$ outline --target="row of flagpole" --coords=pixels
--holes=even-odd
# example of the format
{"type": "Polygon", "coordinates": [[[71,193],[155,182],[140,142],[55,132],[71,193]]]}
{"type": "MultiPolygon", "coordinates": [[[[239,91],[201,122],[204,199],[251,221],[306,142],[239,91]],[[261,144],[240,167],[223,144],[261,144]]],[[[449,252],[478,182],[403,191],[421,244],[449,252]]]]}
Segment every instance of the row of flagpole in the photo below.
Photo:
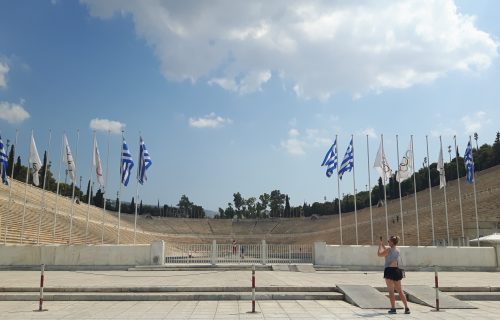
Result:
{"type": "MultiPolygon", "coordinates": [[[[353,182],[355,228],[356,245],[359,243],[358,234],[356,196],[356,184],[354,166],[354,140],[352,135],[343,159],[340,165],[337,149],[338,145],[338,135],[327,152],[321,165],[326,167],[326,175],[329,179],[336,169],[337,175],[338,207],[340,244],[343,245],[342,215],[340,191],[340,180],[347,171],[352,172],[353,182]]],[[[401,160],[399,149],[399,138],[396,134],[396,146],[398,169],[395,176],[398,183],[399,197],[399,211],[401,219],[401,236],[403,246],[405,241],[403,206],[402,202],[401,183],[413,176],[413,182],[416,222],[417,245],[420,245],[420,233],[415,171],[414,162],[413,135],[410,136],[410,143],[401,160]]],[[[379,148],[373,165],[382,180],[384,196],[384,205],[386,225],[386,236],[389,237],[389,225],[386,184],[392,176],[392,171],[385,155],[383,134],[381,135],[379,148]]],[[[479,224],[478,220],[476,190],[474,175],[474,166],[470,136],[464,156],[464,162],[466,174],[466,182],[473,185],[477,237],[479,238],[479,224]]],[[[440,187],[443,191],[446,227],[447,243],[451,242],[449,226],[445,171],[442,147],[442,139],[440,135],[440,148],[437,167],[440,177],[440,187]]],[[[432,202],[432,187],[431,180],[428,136],[426,136],[426,156],[430,204],[432,238],[434,245],[436,241],[434,221],[434,212],[432,202]]],[[[374,242],[371,178],[369,143],[369,136],[366,135],[367,160],[369,195],[371,237],[372,245],[374,242]]],[[[457,170],[457,178],[462,239],[465,238],[460,182],[460,178],[457,153],[455,158],[457,170]]],[[[457,149],[456,136],[454,136],[455,151],[457,149]]]]}
{"type": "MultiPolygon", "coordinates": [[[[59,198],[61,171],[64,162],[72,183],[72,192],[69,219],[68,243],[72,244],[74,207],[75,202],[76,174],[77,167],[73,157],[66,133],[63,133],[59,161],[53,222],[52,241],[55,242],[57,217],[59,210],[59,198]]],[[[95,171],[96,180],[105,191],[109,170],[110,140],[110,130],[108,132],[106,170],[106,180],[104,180],[96,134],[94,130],[88,194],[85,235],[85,243],[88,243],[90,207],[93,184],[93,171],[95,171]]],[[[41,162],[32,129],[30,137],[29,154],[25,182],[24,196],[20,235],[20,244],[24,241],[25,220],[28,200],[28,186],[30,171],[32,176],[32,181],[35,186],[40,186],[39,173],[43,166],[41,162]]],[[[134,163],[122,131],[122,137],[120,163],[120,172],[117,237],[117,244],[120,244],[121,200],[122,185],[127,188],[134,163]]],[[[139,150],[136,191],[136,199],[139,199],[139,184],[143,185],[147,179],[146,170],[151,166],[152,162],[141,135],[139,141],[139,150]]],[[[0,164],[2,183],[9,184],[9,212],[13,203],[12,192],[12,183],[8,183],[8,158],[0,135],[0,164]]],[[[37,244],[40,243],[42,217],[46,212],[46,201],[45,197],[47,173],[49,168],[45,167],[43,177],[41,200],[42,205],[39,211],[37,234],[37,244]]],[[[104,243],[104,235],[106,200],[104,200],[101,225],[101,243],[104,243]]],[[[48,147],[46,153],[46,166],[49,161],[52,136],[51,129],[49,132],[48,147]]],[[[137,200],[134,215],[134,244],[136,243],[137,221],[137,200]]],[[[78,157],[80,133],[77,129],[76,150],[76,159],[78,157]]],[[[14,149],[14,158],[17,147],[19,130],[16,130],[14,149]]],[[[4,244],[7,240],[7,220],[5,223],[4,244]]],[[[12,164],[10,179],[13,180],[15,163],[12,164]]]]}
{"type": "MultiPolygon", "coordinates": [[[[353,173],[354,208],[356,231],[356,244],[358,240],[356,196],[356,184],[354,166],[354,139],[353,134],[343,159],[339,166],[338,161],[337,143],[338,135],[325,157],[321,166],[327,166],[326,174],[329,178],[337,170],[337,178],[340,236],[340,243],[343,243],[341,202],[340,193],[340,181],[343,175],[348,171],[353,173]]],[[[404,225],[401,194],[401,182],[413,176],[417,237],[417,245],[420,245],[420,233],[419,229],[413,145],[413,136],[410,136],[410,144],[401,161],[399,157],[399,140],[396,134],[396,143],[398,167],[396,177],[399,189],[400,207],[402,238],[404,245],[404,225]]],[[[66,164],[72,183],[72,201],[70,211],[69,234],[69,243],[72,243],[72,229],[74,210],[76,179],[76,165],[65,132],[62,137],[62,144],[56,192],[59,196],[59,187],[62,162],[66,164]]],[[[29,172],[32,171],[34,185],[39,185],[39,172],[42,166],[32,131],[30,141],[28,165],[24,195],[24,202],[20,238],[22,244],[23,239],[26,209],[29,172]]],[[[121,201],[122,186],[127,186],[134,163],[122,132],[119,193],[117,243],[120,243],[121,201]]],[[[376,169],[383,181],[385,214],[386,220],[386,235],[389,236],[386,182],[393,174],[385,155],[383,135],[381,135],[380,144],[373,167],[376,169]]],[[[90,196],[92,192],[92,169],[96,170],[96,178],[100,185],[104,187],[100,157],[95,132],[93,136],[93,150],[90,171],[89,196],[87,205],[86,236],[88,242],[88,231],[90,207],[90,196]]],[[[471,138],[470,136],[464,158],[466,170],[466,182],[473,185],[477,235],[479,238],[479,229],[476,192],[474,173],[474,165],[472,155],[471,138]]],[[[139,184],[143,184],[146,179],[145,173],[151,164],[151,159],[143,141],[140,136],[139,147],[139,162],[137,174],[136,195],[138,201],[139,195],[139,184]]],[[[440,136],[440,150],[438,160],[438,169],[440,176],[440,186],[443,190],[448,244],[450,241],[445,174],[442,147],[442,141],[440,136]]],[[[432,235],[433,243],[435,243],[435,229],[431,185],[430,164],[428,136],[426,136],[426,146],[432,235]]],[[[367,155],[370,205],[371,239],[374,244],[373,227],[373,218],[371,200],[370,162],[369,151],[369,138],[367,134],[367,155]]],[[[0,136],[0,151],[2,170],[2,181],[7,184],[7,156],[0,136]]],[[[457,154],[456,159],[462,238],[465,238],[459,172],[457,154]]],[[[42,212],[45,212],[45,184],[47,170],[45,170],[42,197],[42,207],[39,213],[39,223],[37,233],[37,243],[39,243],[42,212]]],[[[55,240],[55,231],[58,209],[58,197],[56,197],[54,219],[53,240],[55,240]]],[[[136,200],[134,223],[134,244],[136,241],[137,215],[137,204],[136,200]]],[[[108,146],[106,170],[106,180],[109,172],[109,137],[110,133],[108,130],[108,146]]],[[[104,230],[105,204],[102,215],[102,228],[101,241],[104,242],[104,230]]],[[[80,132],[77,130],[76,157],[78,158],[80,132]]],[[[12,199],[12,184],[10,184],[9,195],[9,207],[12,199]]],[[[49,129],[48,151],[50,150],[52,134],[49,129]]],[[[18,130],[16,130],[15,147],[18,141],[18,130]]],[[[454,136],[455,151],[457,149],[456,136],[454,136]]],[[[11,169],[11,179],[13,178],[14,168],[11,169]]],[[[47,150],[47,162],[50,154],[47,150]]]]}

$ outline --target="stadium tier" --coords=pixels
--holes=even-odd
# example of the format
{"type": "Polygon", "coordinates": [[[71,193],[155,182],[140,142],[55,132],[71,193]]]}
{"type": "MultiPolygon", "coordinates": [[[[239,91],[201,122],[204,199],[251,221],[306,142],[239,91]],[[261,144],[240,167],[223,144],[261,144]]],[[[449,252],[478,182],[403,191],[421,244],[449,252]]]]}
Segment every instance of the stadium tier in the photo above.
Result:
{"type": "MultiPolygon", "coordinates": [[[[24,205],[25,193],[25,184],[17,181],[12,181],[12,195],[8,186],[1,186],[0,191],[0,243],[58,243],[65,244],[70,243],[70,223],[71,225],[71,244],[115,244],[118,240],[118,216],[116,212],[108,211],[82,203],[72,205],[70,199],[29,185],[26,190],[26,206],[24,205]]],[[[324,217],[278,218],[251,220],[166,218],[139,216],[137,223],[136,243],[149,243],[158,239],[179,243],[207,243],[216,240],[221,243],[230,243],[234,239],[240,243],[255,243],[265,240],[270,243],[311,243],[315,241],[325,241],[331,244],[340,244],[339,216],[333,215],[324,217]]],[[[476,173],[477,202],[480,234],[485,235],[498,231],[500,216],[500,165],[476,173]]],[[[434,242],[432,230],[434,226],[434,240],[446,242],[448,238],[443,189],[436,187],[432,188],[432,216],[428,189],[417,193],[419,245],[430,245],[434,242]]],[[[402,198],[402,216],[399,199],[388,201],[387,210],[389,234],[397,234],[404,238],[404,245],[416,245],[418,241],[414,194],[402,198]]],[[[372,236],[369,207],[357,211],[357,232],[358,236],[356,241],[356,221],[354,212],[342,213],[342,244],[371,244],[372,236]]],[[[446,190],[447,196],[449,238],[455,245],[462,236],[462,228],[457,180],[448,181],[446,190]]],[[[473,189],[461,178],[462,207],[465,238],[473,238],[477,237],[473,189]]],[[[120,243],[129,244],[134,242],[134,216],[129,214],[121,214],[120,225],[120,243]]],[[[386,235],[386,220],[385,207],[372,206],[374,240],[386,235]]]]}

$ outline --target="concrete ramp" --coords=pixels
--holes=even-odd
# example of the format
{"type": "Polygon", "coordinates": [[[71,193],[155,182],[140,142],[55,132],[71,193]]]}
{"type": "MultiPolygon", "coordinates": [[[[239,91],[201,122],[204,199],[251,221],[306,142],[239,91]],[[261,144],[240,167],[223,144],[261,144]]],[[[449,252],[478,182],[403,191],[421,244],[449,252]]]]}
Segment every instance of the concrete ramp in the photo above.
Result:
{"type": "MultiPolygon", "coordinates": [[[[409,301],[420,304],[426,305],[432,307],[436,308],[436,297],[435,288],[430,286],[420,285],[404,285],[403,289],[406,293],[409,301]]],[[[477,309],[477,308],[463,301],[457,299],[442,292],[439,292],[439,299],[440,309],[477,309]]]]}
{"type": "MultiPolygon", "coordinates": [[[[346,301],[361,308],[366,309],[386,309],[390,308],[390,303],[389,298],[374,288],[370,286],[366,285],[347,285],[343,284],[341,285],[337,285],[338,289],[344,294],[346,301]]],[[[397,301],[396,303],[396,307],[401,308],[397,301]]]]}

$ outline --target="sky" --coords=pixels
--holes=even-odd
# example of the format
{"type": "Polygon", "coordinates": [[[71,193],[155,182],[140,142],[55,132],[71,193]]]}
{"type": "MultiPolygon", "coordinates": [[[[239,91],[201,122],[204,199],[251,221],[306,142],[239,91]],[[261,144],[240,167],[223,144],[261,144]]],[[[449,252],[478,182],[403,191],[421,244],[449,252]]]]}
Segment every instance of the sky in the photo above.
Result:
{"type": "MultiPolygon", "coordinates": [[[[40,152],[47,149],[56,176],[59,168],[62,133],[66,132],[77,166],[77,176],[82,176],[84,186],[91,175],[92,137],[95,129],[105,173],[110,161],[105,190],[114,199],[119,188],[119,162],[122,130],[136,163],[141,135],[154,162],[147,172],[148,180],[139,190],[140,197],[145,203],[175,205],[184,193],[195,203],[211,210],[227,206],[237,191],[246,199],[277,189],[289,195],[291,205],[334,199],[338,194],[336,176],[328,179],[320,163],[336,136],[341,160],[353,134],[355,187],[359,191],[375,184],[378,177],[373,162],[383,134],[386,157],[393,168],[397,168],[397,147],[401,157],[413,134],[416,170],[422,167],[428,135],[430,161],[437,162],[441,136],[446,160],[455,134],[461,155],[470,135],[477,131],[479,144],[492,143],[500,124],[500,2],[492,0],[462,1],[289,1],[127,1],[71,0],[5,1],[0,2],[0,130],[3,141],[14,141],[18,129],[18,152],[26,165],[31,129],[40,152]],[[49,149],[49,129],[52,137],[49,149]]],[[[354,188],[353,173],[347,173],[340,185],[340,193],[352,193],[354,188]]],[[[134,179],[123,191],[122,199],[128,201],[137,193],[134,179]]]]}

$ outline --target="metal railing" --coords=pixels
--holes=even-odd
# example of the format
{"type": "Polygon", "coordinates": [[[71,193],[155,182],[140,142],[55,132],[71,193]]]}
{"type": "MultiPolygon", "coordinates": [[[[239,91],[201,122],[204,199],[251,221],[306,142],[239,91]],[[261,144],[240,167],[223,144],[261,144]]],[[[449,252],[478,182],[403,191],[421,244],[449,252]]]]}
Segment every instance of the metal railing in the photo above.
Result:
{"type": "Polygon", "coordinates": [[[313,246],[310,244],[267,244],[264,240],[259,244],[218,244],[214,240],[212,244],[183,244],[167,243],[165,246],[165,262],[168,264],[212,264],[210,265],[230,264],[234,265],[239,264],[309,264],[313,263],[313,246]]]}

